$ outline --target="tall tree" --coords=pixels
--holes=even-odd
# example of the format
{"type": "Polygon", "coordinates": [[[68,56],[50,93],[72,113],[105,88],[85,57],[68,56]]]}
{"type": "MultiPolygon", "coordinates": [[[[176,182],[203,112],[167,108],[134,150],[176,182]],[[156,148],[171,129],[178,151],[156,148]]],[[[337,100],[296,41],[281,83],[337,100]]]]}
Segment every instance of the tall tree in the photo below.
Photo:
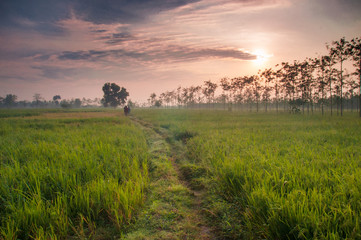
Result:
{"type": "Polygon", "coordinates": [[[232,90],[232,85],[229,79],[225,77],[220,80],[220,85],[223,91],[223,93],[225,96],[225,102],[229,104],[228,109],[231,110],[232,93],[231,88],[232,90]]]}
{"type": "Polygon", "coordinates": [[[326,62],[327,57],[326,56],[322,56],[322,57],[314,59],[314,63],[316,68],[316,71],[318,91],[319,95],[321,95],[321,100],[320,102],[321,106],[321,111],[323,116],[324,114],[325,94],[325,89],[327,85],[326,74],[327,60],[326,62]]]}
{"type": "Polygon", "coordinates": [[[341,117],[343,114],[343,68],[343,64],[345,60],[349,57],[349,49],[347,46],[349,45],[348,41],[346,41],[344,37],[337,41],[333,41],[332,44],[333,47],[330,48],[330,55],[335,57],[337,59],[340,64],[340,75],[339,77],[340,91],[341,117]]]}
{"type": "Polygon", "coordinates": [[[326,67],[326,74],[327,82],[329,90],[330,108],[331,117],[333,114],[333,86],[332,84],[335,80],[335,73],[337,72],[335,68],[333,68],[333,66],[335,63],[335,61],[333,57],[331,56],[324,56],[323,58],[325,62],[326,67]]]}
{"type": "Polygon", "coordinates": [[[244,89],[247,83],[247,77],[236,77],[231,79],[231,90],[230,88],[233,97],[233,101],[236,103],[239,103],[241,107],[241,105],[244,99],[244,89]]]}
{"type": "Polygon", "coordinates": [[[353,79],[355,78],[349,78],[345,81],[345,85],[348,87],[348,91],[347,93],[349,97],[350,101],[351,109],[351,113],[353,110],[353,106],[354,106],[353,102],[354,98],[354,91],[359,87],[358,83],[353,79]]]}
{"type": "Polygon", "coordinates": [[[274,81],[275,77],[275,72],[271,69],[273,68],[270,68],[265,70],[261,72],[260,71],[260,75],[264,80],[264,89],[262,97],[264,102],[265,102],[265,112],[267,112],[267,106],[270,99],[270,93],[271,89],[270,84],[271,83],[274,81]]]}
{"type": "MultiPolygon", "coordinates": [[[[280,83],[281,78],[282,80],[282,68],[279,69],[275,71],[274,88],[275,93],[276,109],[277,114],[279,111],[279,102],[282,97],[282,94],[280,97],[280,93],[282,93],[282,89],[280,83]]],[[[280,65],[278,64],[275,66],[277,67],[280,65]]]]}
{"type": "Polygon", "coordinates": [[[256,110],[258,113],[259,109],[259,106],[261,94],[262,87],[259,81],[259,77],[257,75],[253,75],[249,77],[249,81],[252,83],[252,87],[254,98],[256,101],[256,110]]]}
{"type": "Polygon", "coordinates": [[[356,68],[355,75],[358,75],[359,79],[359,115],[361,118],[361,39],[359,38],[353,38],[348,45],[349,53],[351,55],[353,62],[354,60],[354,65],[356,68]]]}
{"type": "Polygon", "coordinates": [[[313,110],[313,105],[312,88],[314,83],[312,78],[314,69],[314,64],[312,59],[307,59],[300,63],[299,66],[300,75],[299,86],[300,91],[301,89],[302,97],[302,107],[304,113],[304,107],[307,102],[307,111],[309,114],[309,107],[311,102],[312,108],[313,110]]]}
{"type": "Polygon", "coordinates": [[[153,92],[150,96],[150,99],[149,97],[148,101],[150,105],[151,106],[155,106],[155,104],[157,100],[157,95],[154,93],[153,92]]]}
{"type": "Polygon", "coordinates": [[[206,98],[207,98],[208,102],[209,103],[210,103],[214,100],[215,92],[217,88],[218,85],[217,84],[212,82],[210,80],[208,81],[204,81],[204,86],[202,90],[203,93],[206,98]]]}
{"type": "Polygon", "coordinates": [[[295,60],[294,64],[291,64],[287,62],[282,62],[282,68],[280,72],[281,76],[281,80],[280,81],[282,84],[283,89],[285,90],[284,97],[284,101],[286,101],[288,95],[288,99],[289,107],[294,108],[295,108],[296,90],[297,86],[298,64],[295,60]]]}
{"type": "Polygon", "coordinates": [[[182,93],[182,88],[180,85],[176,90],[176,98],[179,109],[180,108],[182,104],[182,96],[181,91],[182,93]]]}
{"type": "Polygon", "coordinates": [[[116,107],[119,105],[122,105],[126,103],[126,100],[129,95],[129,94],[125,88],[124,87],[120,88],[117,84],[113,83],[105,83],[102,89],[104,93],[102,101],[102,102],[105,108],[106,107],[110,106],[115,108],[116,107]]]}

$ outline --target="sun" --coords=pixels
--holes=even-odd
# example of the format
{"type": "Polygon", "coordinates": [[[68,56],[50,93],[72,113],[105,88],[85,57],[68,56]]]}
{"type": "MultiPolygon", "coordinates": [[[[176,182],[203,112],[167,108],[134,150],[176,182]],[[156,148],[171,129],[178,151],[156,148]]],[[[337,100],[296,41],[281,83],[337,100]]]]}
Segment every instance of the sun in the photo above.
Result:
{"type": "Polygon", "coordinates": [[[256,59],[254,60],[252,60],[255,64],[259,66],[264,64],[269,58],[273,56],[274,55],[269,54],[263,49],[257,49],[253,51],[252,50],[251,54],[256,55],[256,59]]]}

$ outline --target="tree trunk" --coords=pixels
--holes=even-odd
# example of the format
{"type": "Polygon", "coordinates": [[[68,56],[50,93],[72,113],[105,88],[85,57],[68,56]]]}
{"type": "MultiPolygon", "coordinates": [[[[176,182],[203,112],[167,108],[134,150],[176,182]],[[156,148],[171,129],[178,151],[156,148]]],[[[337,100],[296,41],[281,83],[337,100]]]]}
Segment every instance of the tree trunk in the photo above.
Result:
{"type": "Polygon", "coordinates": [[[360,58],[359,61],[360,61],[359,63],[360,67],[359,65],[359,72],[360,70],[359,74],[360,82],[359,81],[360,86],[359,93],[359,115],[361,118],[361,53],[359,57],[360,58]]]}
{"type": "Polygon", "coordinates": [[[340,89],[340,101],[341,107],[340,105],[341,112],[341,116],[343,116],[343,72],[342,68],[343,62],[341,59],[341,66],[340,79],[341,77],[340,82],[341,84],[340,89]]]}
{"type": "Polygon", "coordinates": [[[330,105],[331,117],[332,115],[332,106],[333,108],[332,103],[333,105],[332,98],[332,81],[331,76],[329,80],[330,80],[330,105]]]}

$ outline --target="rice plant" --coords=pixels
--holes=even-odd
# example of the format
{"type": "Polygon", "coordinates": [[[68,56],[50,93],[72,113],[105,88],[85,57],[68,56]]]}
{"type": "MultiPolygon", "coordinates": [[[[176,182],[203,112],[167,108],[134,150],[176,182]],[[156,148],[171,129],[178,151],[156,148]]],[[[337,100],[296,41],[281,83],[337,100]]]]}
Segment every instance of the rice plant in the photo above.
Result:
{"type": "Polygon", "coordinates": [[[195,133],[185,142],[189,161],[206,169],[212,183],[209,187],[210,194],[216,194],[231,206],[232,217],[228,219],[224,218],[225,213],[220,213],[219,221],[227,221],[218,225],[229,226],[224,234],[233,238],[258,239],[361,239],[360,221],[361,210],[361,123],[359,119],[351,115],[344,118],[329,118],[316,115],[312,116],[245,114],[234,112],[195,110],[143,110],[136,112],[136,115],[159,126],[166,126],[176,137],[180,130],[195,133]]]}
{"type": "MultiPolygon", "coordinates": [[[[71,118],[37,119],[23,118],[0,118],[0,217],[0,238],[9,239],[66,239],[70,237],[110,238],[112,234],[119,236],[126,226],[132,219],[143,202],[145,189],[148,184],[147,151],[146,140],[141,130],[137,129],[128,119],[121,117],[80,118],[73,114],[71,118]]],[[[11,116],[18,115],[12,112],[11,116]]]]}

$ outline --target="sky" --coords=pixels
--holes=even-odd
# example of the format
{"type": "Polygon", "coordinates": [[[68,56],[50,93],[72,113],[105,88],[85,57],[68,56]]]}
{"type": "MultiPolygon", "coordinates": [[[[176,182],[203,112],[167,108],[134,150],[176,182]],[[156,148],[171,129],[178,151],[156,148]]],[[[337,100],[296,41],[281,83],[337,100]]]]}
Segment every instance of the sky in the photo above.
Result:
{"type": "Polygon", "coordinates": [[[8,94],[16,94],[19,100],[32,100],[35,93],[39,93],[45,100],[51,100],[54,95],[60,95],[62,99],[81,98],[102,98],[102,87],[106,82],[114,83],[126,88],[130,94],[129,99],[140,103],[145,102],[153,92],[157,94],[183,86],[199,85],[208,80],[216,82],[225,77],[235,77],[256,74],[259,69],[274,68],[276,64],[287,61],[303,60],[307,57],[315,57],[328,53],[325,44],[344,37],[348,39],[361,36],[361,0],[147,0],[0,0],[0,96],[4,97],[8,94]]]}

